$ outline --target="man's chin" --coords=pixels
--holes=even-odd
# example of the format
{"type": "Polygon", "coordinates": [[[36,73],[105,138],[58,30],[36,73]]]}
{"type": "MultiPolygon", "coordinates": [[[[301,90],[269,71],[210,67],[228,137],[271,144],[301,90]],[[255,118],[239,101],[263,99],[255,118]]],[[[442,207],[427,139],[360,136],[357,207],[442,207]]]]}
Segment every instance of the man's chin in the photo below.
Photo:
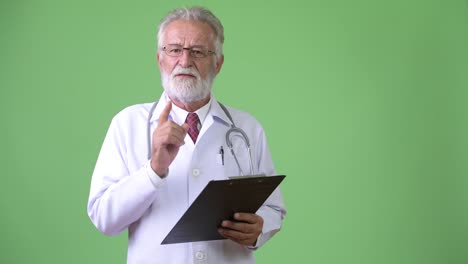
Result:
{"type": "Polygon", "coordinates": [[[203,94],[195,94],[197,95],[192,94],[188,95],[185,93],[183,95],[179,93],[175,93],[167,92],[166,90],[166,92],[171,99],[186,104],[190,103],[194,103],[199,102],[204,100],[211,95],[210,94],[209,92],[206,96],[203,94]]]}
{"type": "Polygon", "coordinates": [[[202,101],[197,99],[184,97],[170,96],[170,95],[168,96],[172,99],[171,100],[179,102],[185,104],[190,104],[195,103],[200,101],[202,101]]]}
{"type": "Polygon", "coordinates": [[[188,90],[195,89],[196,85],[197,87],[196,79],[188,78],[175,78],[172,83],[172,87],[178,87],[174,89],[179,89],[179,90],[183,89],[188,90]]]}

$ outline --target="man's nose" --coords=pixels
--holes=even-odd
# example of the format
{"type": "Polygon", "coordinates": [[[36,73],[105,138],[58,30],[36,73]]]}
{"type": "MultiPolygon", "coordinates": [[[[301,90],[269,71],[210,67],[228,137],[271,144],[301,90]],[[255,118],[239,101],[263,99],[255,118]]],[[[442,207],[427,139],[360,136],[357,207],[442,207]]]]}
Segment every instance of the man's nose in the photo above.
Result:
{"type": "Polygon", "coordinates": [[[191,66],[192,66],[193,61],[191,56],[190,54],[190,50],[184,49],[181,56],[179,58],[179,65],[185,68],[191,66]]]}

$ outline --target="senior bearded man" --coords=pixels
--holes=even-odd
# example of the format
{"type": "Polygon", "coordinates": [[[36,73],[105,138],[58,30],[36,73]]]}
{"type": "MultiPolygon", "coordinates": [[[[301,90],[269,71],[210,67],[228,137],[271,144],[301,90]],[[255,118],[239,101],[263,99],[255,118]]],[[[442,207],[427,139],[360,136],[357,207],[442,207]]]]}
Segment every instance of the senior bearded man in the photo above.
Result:
{"type": "MultiPolygon", "coordinates": [[[[253,251],[265,244],[280,229],[285,212],[283,200],[278,187],[255,214],[240,212],[235,213],[232,220],[223,221],[218,232],[227,239],[165,245],[161,245],[162,240],[210,180],[221,180],[248,171],[249,158],[245,151],[238,151],[238,161],[247,167],[237,166],[233,156],[225,155],[222,163],[215,160],[222,146],[226,147],[225,134],[231,123],[227,111],[238,127],[244,130],[251,142],[252,165],[259,174],[275,175],[275,171],[262,126],[250,114],[226,106],[226,113],[211,91],[213,80],[220,71],[224,61],[222,46],[224,41],[224,29],[218,18],[205,8],[195,7],[176,9],[168,14],[159,25],[157,58],[164,91],[157,103],[139,104],[124,109],[113,118],[100,152],[92,177],[88,206],[88,215],[96,227],[105,235],[116,235],[127,229],[129,237],[127,263],[143,264],[148,263],[255,263],[253,251]],[[150,144],[144,134],[149,128],[151,132],[150,144]]],[[[234,149],[245,149],[244,141],[233,141],[234,149]]]]}

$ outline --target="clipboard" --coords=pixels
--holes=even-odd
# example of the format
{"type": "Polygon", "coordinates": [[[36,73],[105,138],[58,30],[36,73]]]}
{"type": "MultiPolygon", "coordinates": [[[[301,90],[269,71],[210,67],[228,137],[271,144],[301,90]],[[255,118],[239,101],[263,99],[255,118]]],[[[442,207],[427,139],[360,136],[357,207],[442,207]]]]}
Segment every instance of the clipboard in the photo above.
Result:
{"type": "Polygon", "coordinates": [[[161,243],[161,245],[178,243],[226,239],[220,235],[217,230],[223,220],[232,220],[235,212],[255,213],[282,181],[286,175],[278,175],[276,176],[263,176],[241,177],[233,179],[221,180],[213,180],[209,182],[183,215],[167,235],[161,243]]]}

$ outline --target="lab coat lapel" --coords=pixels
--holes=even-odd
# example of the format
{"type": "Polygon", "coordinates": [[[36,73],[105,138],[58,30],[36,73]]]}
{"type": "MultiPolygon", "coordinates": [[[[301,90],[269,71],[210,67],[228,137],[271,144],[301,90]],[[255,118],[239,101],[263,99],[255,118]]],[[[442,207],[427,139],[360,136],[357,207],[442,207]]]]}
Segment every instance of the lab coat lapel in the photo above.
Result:
{"type": "Polygon", "coordinates": [[[212,103],[209,111],[206,117],[199,134],[197,142],[201,139],[207,130],[215,123],[219,123],[222,125],[227,126],[225,127],[229,129],[230,123],[229,119],[223,110],[214,96],[212,98],[212,103]]]}

